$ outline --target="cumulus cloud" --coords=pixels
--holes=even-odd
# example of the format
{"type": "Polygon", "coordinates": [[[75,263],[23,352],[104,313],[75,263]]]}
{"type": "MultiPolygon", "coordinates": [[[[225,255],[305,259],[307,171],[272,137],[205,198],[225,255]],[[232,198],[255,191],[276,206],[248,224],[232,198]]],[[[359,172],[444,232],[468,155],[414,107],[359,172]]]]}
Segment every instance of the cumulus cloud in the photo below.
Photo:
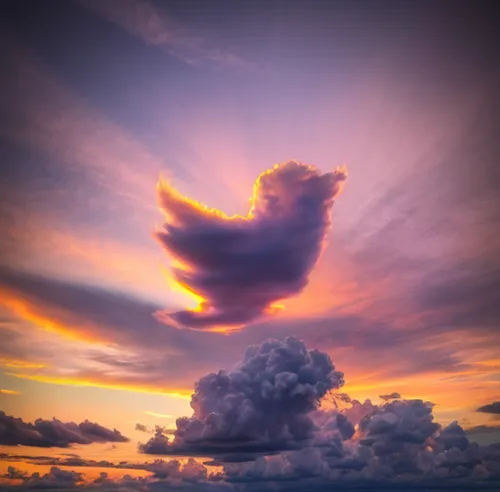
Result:
{"type": "MultiPolygon", "coordinates": [[[[327,489],[334,483],[345,487],[361,485],[386,487],[407,484],[417,487],[428,487],[450,483],[457,489],[486,483],[498,485],[500,475],[498,446],[483,447],[469,441],[466,433],[456,421],[445,427],[434,421],[433,404],[419,399],[403,400],[398,393],[385,394],[381,405],[351,399],[347,394],[336,392],[343,384],[343,375],[336,370],[328,355],[309,349],[296,338],[288,338],[284,342],[272,340],[248,348],[243,359],[232,371],[209,374],[197,382],[191,403],[194,413],[192,417],[178,419],[176,430],[172,440],[158,428],[154,437],[140,448],[144,453],[191,455],[215,458],[205,464],[222,466],[223,472],[219,479],[226,485],[248,486],[273,482],[276,490],[289,490],[290,482],[296,484],[296,490],[327,489]],[[332,409],[319,408],[321,398],[331,398],[343,402],[332,409]]],[[[160,477],[164,468],[167,475],[174,464],[157,461],[156,467],[160,477]]]]}
{"type": "Polygon", "coordinates": [[[299,446],[312,437],[315,426],[309,414],[317,409],[321,398],[332,388],[339,388],[343,383],[343,374],[335,370],[329,356],[316,350],[308,350],[301,341],[291,337],[284,341],[268,340],[257,346],[251,346],[247,349],[243,359],[231,372],[221,371],[204,376],[196,384],[191,403],[194,413],[191,418],[181,418],[176,421],[177,428],[172,442],[158,428],[154,437],[141,447],[142,452],[156,454],[195,454],[207,456],[228,453],[247,453],[272,452],[299,446]]]}
{"type": "Polygon", "coordinates": [[[43,447],[66,447],[70,444],[89,444],[95,442],[125,442],[129,440],[115,429],[111,430],[100,425],[86,420],[79,424],[72,422],[65,423],[55,419],[49,420],[37,419],[33,424],[25,422],[20,418],[16,418],[8,415],[0,410],[0,444],[5,445],[21,445],[43,447]]]}
{"type": "Polygon", "coordinates": [[[163,181],[158,186],[159,203],[166,217],[164,225],[156,234],[161,244],[178,265],[171,270],[175,281],[200,299],[199,309],[163,314],[178,325],[199,329],[240,325],[272,311],[273,302],[298,294],[307,284],[309,274],[319,258],[331,221],[332,206],[346,178],[346,173],[343,168],[322,175],[317,168],[290,161],[262,173],[255,182],[251,208],[246,217],[229,217],[216,210],[209,209],[184,197],[163,181]]]}
{"type": "MultiPolygon", "coordinates": [[[[498,446],[481,447],[468,441],[459,425],[455,422],[444,428],[440,424],[433,422],[432,404],[419,400],[400,400],[374,407],[372,412],[364,417],[355,433],[350,437],[344,436],[343,440],[334,434],[307,448],[284,452],[274,456],[259,457],[251,463],[223,463],[225,478],[228,482],[249,483],[274,481],[277,490],[329,490],[334,485],[337,490],[356,488],[386,490],[410,486],[415,489],[430,489],[439,485],[440,489],[460,490],[498,487],[500,472],[498,464],[499,451],[498,446]],[[292,479],[296,485],[296,489],[288,484],[292,479]],[[279,485],[279,481],[287,484],[279,485]]],[[[318,433],[324,436],[328,426],[320,423],[318,433]]],[[[328,412],[325,422],[331,420],[338,410],[328,412]]],[[[364,405],[354,401],[353,407],[364,405]]]]}
{"type": "Polygon", "coordinates": [[[480,407],[475,411],[479,412],[486,413],[497,415],[500,415],[500,401],[496,401],[491,403],[490,403],[480,407]]]}
{"type": "Polygon", "coordinates": [[[66,470],[56,467],[52,467],[48,473],[42,475],[38,471],[29,475],[13,467],[9,467],[7,474],[4,475],[5,478],[22,480],[22,484],[23,488],[41,489],[45,490],[56,489],[65,489],[73,487],[83,481],[83,474],[72,471],[66,470]]]}
{"type": "Polygon", "coordinates": [[[139,423],[136,423],[135,428],[135,430],[142,432],[149,432],[149,430],[147,426],[143,424],[139,423]]]}
{"type": "MultiPolygon", "coordinates": [[[[71,490],[73,487],[80,486],[83,480],[83,474],[75,471],[65,470],[55,466],[51,467],[48,473],[43,474],[36,472],[29,474],[9,465],[6,473],[0,477],[6,479],[20,481],[19,486],[24,489],[45,490],[53,490],[58,489],[71,490]]],[[[14,488],[13,482],[7,486],[7,490],[14,488]]],[[[3,490],[1,483],[0,490],[3,490]]]]}
{"type": "MultiPolygon", "coordinates": [[[[58,488],[82,490],[82,474],[65,470],[62,475],[60,467],[93,467],[141,470],[151,473],[148,477],[112,479],[105,473],[87,486],[97,490],[210,490],[214,492],[296,491],[365,488],[388,490],[399,488],[465,490],[498,490],[500,483],[500,443],[486,446],[469,441],[467,434],[457,422],[444,426],[434,421],[432,403],[418,399],[386,398],[379,405],[367,400],[360,402],[338,391],[343,384],[343,374],[337,371],[329,356],[319,351],[308,349],[299,339],[289,338],[284,341],[268,340],[247,349],[242,360],[231,370],[208,374],[196,383],[191,403],[194,415],[178,419],[173,434],[158,425],[153,437],[139,448],[146,454],[190,456],[188,461],[156,459],[152,462],[136,463],[84,460],[75,455],[68,458],[41,457],[29,458],[30,463],[53,467],[49,473],[27,475],[13,468],[8,469],[3,478],[16,481],[25,489],[58,488]],[[338,405],[321,406],[322,399],[333,399],[338,405]],[[195,456],[213,459],[202,464],[195,456]],[[220,467],[214,473],[213,465],[220,467]]],[[[87,422],[81,428],[75,424],[62,424],[57,421],[38,421],[33,425],[20,422],[32,432],[41,434],[48,424],[90,436],[109,436],[113,432],[87,422]]]]}

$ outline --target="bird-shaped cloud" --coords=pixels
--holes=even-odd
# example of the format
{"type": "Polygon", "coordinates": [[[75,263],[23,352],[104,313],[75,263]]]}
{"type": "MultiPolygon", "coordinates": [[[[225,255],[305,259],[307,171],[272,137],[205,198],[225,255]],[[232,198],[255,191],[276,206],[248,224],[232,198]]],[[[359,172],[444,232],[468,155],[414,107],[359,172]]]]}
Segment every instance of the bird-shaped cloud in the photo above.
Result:
{"type": "Polygon", "coordinates": [[[273,303],[300,293],[307,284],[309,275],[318,260],[331,224],[331,213],[334,200],[338,195],[347,176],[346,170],[342,167],[323,175],[316,167],[289,160],[262,173],[256,180],[248,216],[228,216],[217,210],[208,208],[183,196],[162,179],[158,186],[159,204],[165,215],[165,224],[155,235],[174,262],[171,275],[177,284],[197,297],[199,304],[197,309],[159,315],[178,326],[204,330],[212,330],[230,326],[240,326],[273,311],[273,303]]]}

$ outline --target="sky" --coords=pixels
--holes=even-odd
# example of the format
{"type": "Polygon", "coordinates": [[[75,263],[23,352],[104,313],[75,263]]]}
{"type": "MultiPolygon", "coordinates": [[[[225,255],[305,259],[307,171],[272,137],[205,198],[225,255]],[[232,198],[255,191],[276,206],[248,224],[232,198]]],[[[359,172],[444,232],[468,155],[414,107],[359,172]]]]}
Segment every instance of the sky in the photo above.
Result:
{"type": "MultiPolygon", "coordinates": [[[[68,451],[84,460],[144,463],[155,446],[186,463],[185,469],[129,468],[130,487],[160,487],[164,478],[216,491],[273,481],[269,467],[279,467],[281,483],[304,472],[317,490],[341,479],[336,465],[326,463],[316,433],[309,456],[318,456],[307,473],[294,466],[306,448],[296,442],[312,431],[308,421],[331,433],[316,413],[334,391],[349,394],[340,413],[350,418],[356,433],[344,439],[343,451],[380,444],[370,433],[377,419],[426,422],[426,446],[438,453],[474,453],[467,447],[447,447],[445,436],[460,433],[448,424],[457,421],[471,442],[487,445],[500,439],[500,267],[499,66],[493,2],[377,0],[252,1],[148,0],[2,1],[0,24],[0,374],[0,422],[48,420],[9,439],[0,433],[3,480],[28,488],[40,480],[70,488],[80,483],[63,462],[68,451]],[[224,406],[201,381],[225,368],[233,386],[244,393],[241,373],[258,374],[249,345],[291,358],[284,366],[298,377],[278,377],[272,357],[266,373],[278,392],[301,383],[302,406],[270,404],[255,412],[275,410],[284,420],[251,424],[265,431],[270,459],[261,448],[193,448],[187,436],[217,436],[237,412],[247,416],[246,407],[224,406]],[[193,458],[213,459],[211,470],[223,466],[222,476],[210,481],[193,458]],[[40,469],[48,478],[7,477],[11,465],[32,474],[40,469]],[[421,415],[428,413],[414,401],[433,402],[434,429],[421,415]],[[88,420],[104,428],[98,431],[73,425],[88,420]],[[361,405],[368,416],[364,423],[352,417],[361,405]],[[54,438],[52,417],[66,437],[54,438]],[[222,458],[252,455],[240,463],[222,458]]],[[[368,459],[362,480],[390,480],[368,459]]],[[[109,476],[92,486],[112,489],[121,469],[106,467],[109,476]]],[[[486,465],[473,476],[477,480],[492,470],[486,465]]],[[[99,479],[100,467],[84,466],[99,479]]],[[[231,426],[232,438],[243,438],[231,426]]]]}

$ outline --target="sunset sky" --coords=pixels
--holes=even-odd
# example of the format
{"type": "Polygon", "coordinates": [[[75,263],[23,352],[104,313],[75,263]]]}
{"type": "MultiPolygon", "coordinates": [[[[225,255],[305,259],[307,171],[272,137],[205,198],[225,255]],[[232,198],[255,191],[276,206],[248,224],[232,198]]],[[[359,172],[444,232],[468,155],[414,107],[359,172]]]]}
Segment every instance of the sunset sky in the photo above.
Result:
{"type": "MultiPolygon", "coordinates": [[[[54,417],[64,422],[92,421],[131,438],[128,443],[77,445],[75,449],[0,446],[0,454],[57,456],[67,451],[88,459],[144,462],[136,443],[148,441],[155,424],[174,429],[176,417],[193,415],[190,400],[197,379],[241,362],[247,346],[292,336],[329,355],[346,382],[341,391],[358,400],[381,404],[380,396],[397,392],[404,398],[432,401],[435,422],[445,425],[455,420],[478,441],[500,441],[500,348],[500,118],[498,36],[491,3],[450,1],[283,1],[24,0],[2,2],[0,28],[0,410],[27,422],[54,417]],[[310,185],[310,201],[334,200],[330,227],[325,215],[326,241],[306,231],[295,236],[273,208],[250,216],[258,176],[291,159],[317,167],[317,177],[345,166],[347,178],[337,192],[310,185]],[[202,258],[190,271],[206,288],[204,298],[217,313],[200,322],[200,299],[175,284],[167,242],[157,235],[171,212],[176,228],[172,235],[183,259],[189,248],[202,258]],[[249,248],[237,253],[214,236],[239,220],[249,248]],[[284,274],[272,290],[266,279],[281,257],[297,268],[293,286],[284,274]],[[183,222],[172,211],[184,196],[199,216],[183,222]],[[222,247],[236,264],[213,267],[222,247]],[[161,211],[161,178],[165,189],[178,192],[161,211]],[[290,256],[262,259],[273,243],[290,256]],[[149,433],[135,429],[137,422],[146,426],[149,433]],[[224,290],[213,290],[219,280],[224,290]]],[[[269,186],[294,202],[294,176],[277,179],[269,186]]],[[[37,466],[19,462],[16,467],[35,472],[37,466]]]]}

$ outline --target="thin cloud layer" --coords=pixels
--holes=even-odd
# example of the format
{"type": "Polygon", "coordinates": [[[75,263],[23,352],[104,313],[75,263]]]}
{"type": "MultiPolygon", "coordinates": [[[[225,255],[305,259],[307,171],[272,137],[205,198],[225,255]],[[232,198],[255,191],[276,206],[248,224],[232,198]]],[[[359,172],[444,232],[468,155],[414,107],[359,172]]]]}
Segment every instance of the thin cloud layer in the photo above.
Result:
{"type": "Polygon", "coordinates": [[[206,329],[241,325],[273,311],[273,303],[299,293],[308,284],[308,276],[319,258],[331,221],[332,206],[347,176],[343,168],[322,175],[315,167],[289,161],[262,173],[255,183],[251,209],[246,217],[229,217],[219,211],[207,208],[184,197],[163,181],[158,184],[159,204],[167,217],[163,227],[157,234],[157,238],[176,264],[171,273],[178,285],[190,292],[200,300],[198,309],[166,314],[166,318],[180,325],[198,329],[206,329]]]}
{"type": "Polygon", "coordinates": [[[415,395],[414,384],[418,384],[422,395],[440,405],[451,405],[446,393],[461,396],[466,387],[471,404],[477,407],[488,402],[484,387],[498,374],[498,366],[477,361],[472,364],[460,346],[480,351],[484,358],[495,360],[495,333],[490,330],[478,339],[478,328],[460,332],[460,344],[450,343],[457,338],[453,325],[442,324],[440,316],[426,325],[407,323],[404,330],[398,329],[397,324],[389,321],[375,322],[357,315],[311,319],[281,320],[277,318],[229,334],[191,330],[180,330],[161,322],[152,315],[161,305],[94,286],[47,278],[31,273],[0,270],[0,305],[11,302],[12,314],[27,322],[25,332],[15,331],[11,324],[1,324],[0,363],[12,376],[55,384],[72,384],[174,394],[191,395],[192,384],[199,376],[223,367],[232,367],[248,345],[259,343],[271,333],[280,340],[293,335],[336,356],[336,362],[349,371],[351,396],[375,398],[392,388],[415,395]],[[110,344],[118,350],[110,352],[99,344],[92,350],[79,350],[74,338],[97,340],[110,344]],[[436,335],[451,342],[435,348],[436,335]],[[59,328],[55,335],[44,331],[59,328]],[[432,384],[426,384],[422,378],[431,378],[432,384]],[[386,362],[382,367],[377,361],[382,358],[386,362]],[[58,336],[68,337],[68,343],[58,336]]]}
{"type": "Polygon", "coordinates": [[[71,422],[64,423],[56,419],[49,420],[37,419],[34,424],[24,422],[21,418],[17,418],[8,415],[0,410],[0,444],[5,445],[21,445],[41,447],[66,447],[72,444],[90,444],[96,442],[126,442],[129,440],[115,429],[111,430],[100,425],[86,420],[78,424],[71,422]]]}
{"type": "Polygon", "coordinates": [[[234,51],[218,44],[209,36],[200,37],[199,33],[195,34],[188,29],[180,25],[166,13],[164,9],[160,8],[151,0],[126,0],[101,2],[94,0],[77,1],[82,7],[90,9],[103,18],[121,27],[131,34],[137,36],[147,44],[164,49],[168,54],[177,58],[190,65],[198,66],[204,62],[209,62],[215,66],[236,69],[253,69],[253,64],[234,51]]]}
{"type": "Polygon", "coordinates": [[[395,392],[392,392],[394,393],[381,395],[380,394],[379,398],[385,401],[388,401],[401,398],[401,396],[399,393],[395,392]]]}

